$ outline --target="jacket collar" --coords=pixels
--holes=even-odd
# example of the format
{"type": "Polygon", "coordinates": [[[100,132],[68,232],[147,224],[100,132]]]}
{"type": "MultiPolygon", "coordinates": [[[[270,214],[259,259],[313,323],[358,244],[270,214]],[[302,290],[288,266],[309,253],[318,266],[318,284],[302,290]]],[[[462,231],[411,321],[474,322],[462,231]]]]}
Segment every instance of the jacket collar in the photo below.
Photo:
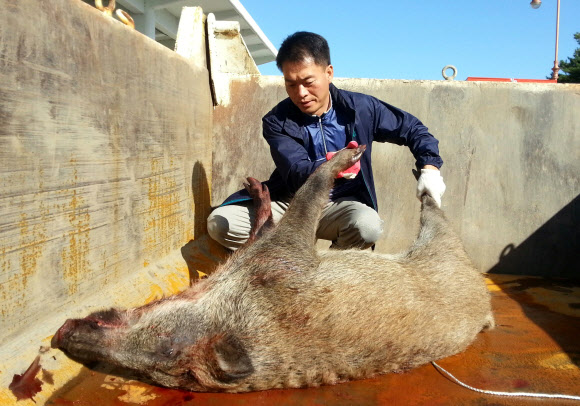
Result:
{"type": "Polygon", "coordinates": [[[351,104],[351,101],[344,97],[343,92],[337,88],[334,84],[330,83],[330,93],[333,100],[334,105],[338,110],[351,116],[354,121],[355,111],[354,105],[351,104]]]}

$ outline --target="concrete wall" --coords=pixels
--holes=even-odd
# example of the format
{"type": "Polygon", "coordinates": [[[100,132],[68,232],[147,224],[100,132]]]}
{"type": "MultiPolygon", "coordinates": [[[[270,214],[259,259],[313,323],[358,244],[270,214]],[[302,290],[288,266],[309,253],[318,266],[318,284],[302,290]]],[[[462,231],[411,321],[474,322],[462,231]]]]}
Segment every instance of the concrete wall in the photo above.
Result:
{"type": "MultiPolygon", "coordinates": [[[[370,94],[416,115],[440,141],[440,151],[445,163],[441,170],[448,188],[443,198],[443,206],[463,241],[478,270],[494,272],[578,277],[580,244],[580,207],[577,198],[580,192],[580,85],[351,79],[336,79],[335,84],[340,88],[370,94]]],[[[251,80],[244,78],[232,81],[230,105],[216,107],[214,117],[213,204],[217,205],[232,192],[241,187],[241,179],[249,175],[267,180],[273,166],[266,143],[261,137],[261,117],[286,96],[281,77],[256,77],[251,80]]],[[[377,245],[378,252],[396,252],[405,248],[414,239],[418,226],[419,203],[414,196],[416,183],[411,171],[414,167],[414,159],[407,148],[382,143],[373,148],[373,162],[381,217],[385,220],[385,233],[377,245]]]]}
{"type": "MultiPolygon", "coordinates": [[[[115,20],[104,16],[93,7],[75,0],[0,0],[0,269],[0,404],[12,404],[14,398],[7,388],[14,374],[23,372],[34,358],[40,346],[49,344],[50,337],[66,318],[85,315],[92,310],[112,305],[133,306],[184,288],[189,282],[188,268],[179,250],[197,234],[196,224],[203,224],[208,209],[199,222],[196,216],[209,202],[208,180],[211,176],[211,130],[212,110],[208,71],[115,20]]],[[[55,387],[66,381],[66,375],[54,376],[55,387]]],[[[51,357],[43,361],[43,367],[53,370],[51,357]]]]}

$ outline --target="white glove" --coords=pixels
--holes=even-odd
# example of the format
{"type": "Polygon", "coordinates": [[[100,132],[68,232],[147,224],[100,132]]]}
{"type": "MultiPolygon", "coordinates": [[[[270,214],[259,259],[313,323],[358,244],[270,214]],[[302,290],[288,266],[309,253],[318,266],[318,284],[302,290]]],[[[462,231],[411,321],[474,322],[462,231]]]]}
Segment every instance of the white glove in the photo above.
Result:
{"type": "Polygon", "coordinates": [[[444,182],[439,170],[433,169],[421,169],[421,174],[418,180],[416,196],[420,200],[422,195],[426,193],[430,195],[436,202],[439,208],[441,205],[441,198],[444,193],[446,189],[444,182]]]}

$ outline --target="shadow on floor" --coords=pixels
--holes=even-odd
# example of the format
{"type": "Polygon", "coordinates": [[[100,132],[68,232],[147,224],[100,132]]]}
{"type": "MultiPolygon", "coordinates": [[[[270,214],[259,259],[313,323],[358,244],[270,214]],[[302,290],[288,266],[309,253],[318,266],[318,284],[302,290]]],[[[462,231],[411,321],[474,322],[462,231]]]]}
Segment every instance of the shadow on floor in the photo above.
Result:
{"type": "Polygon", "coordinates": [[[580,197],[578,196],[556,214],[518,246],[508,245],[501,254],[497,264],[488,271],[488,276],[506,293],[521,305],[522,310],[526,316],[552,338],[569,357],[576,366],[580,366],[580,341],[578,337],[580,329],[580,197]],[[515,276],[510,278],[500,274],[510,274],[515,276]]]}
{"type": "Polygon", "coordinates": [[[194,165],[192,173],[192,190],[194,205],[194,240],[191,240],[181,248],[182,255],[188,266],[190,280],[190,284],[207,274],[209,274],[222,262],[227,258],[228,254],[227,250],[210,238],[207,232],[206,221],[212,209],[211,204],[210,189],[206,171],[202,163],[198,161],[194,165]]]}
{"type": "Polygon", "coordinates": [[[487,276],[506,294],[513,300],[518,303],[525,317],[538,327],[568,356],[569,360],[562,359],[557,361],[562,363],[561,368],[568,368],[567,363],[580,367],[580,341],[578,337],[580,330],[580,284],[577,280],[519,276],[491,274],[487,276]]]}

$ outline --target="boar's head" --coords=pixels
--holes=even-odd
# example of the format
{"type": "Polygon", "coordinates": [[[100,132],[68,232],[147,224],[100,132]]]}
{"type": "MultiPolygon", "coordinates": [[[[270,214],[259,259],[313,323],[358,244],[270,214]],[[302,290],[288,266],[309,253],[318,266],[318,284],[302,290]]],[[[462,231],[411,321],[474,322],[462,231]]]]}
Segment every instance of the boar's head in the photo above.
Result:
{"type": "Polygon", "coordinates": [[[72,358],[82,363],[89,364],[100,361],[136,372],[139,376],[148,378],[159,385],[196,391],[223,391],[237,386],[237,382],[253,373],[254,369],[247,352],[236,337],[219,328],[204,315],[196,311],[196,301],[181,299],[177,296],[134,309],[126,310],[112,309],[93,313],[85,318],[67,320],[56,333],[51,342],[52,347],[61,349],[72,358]]]}

